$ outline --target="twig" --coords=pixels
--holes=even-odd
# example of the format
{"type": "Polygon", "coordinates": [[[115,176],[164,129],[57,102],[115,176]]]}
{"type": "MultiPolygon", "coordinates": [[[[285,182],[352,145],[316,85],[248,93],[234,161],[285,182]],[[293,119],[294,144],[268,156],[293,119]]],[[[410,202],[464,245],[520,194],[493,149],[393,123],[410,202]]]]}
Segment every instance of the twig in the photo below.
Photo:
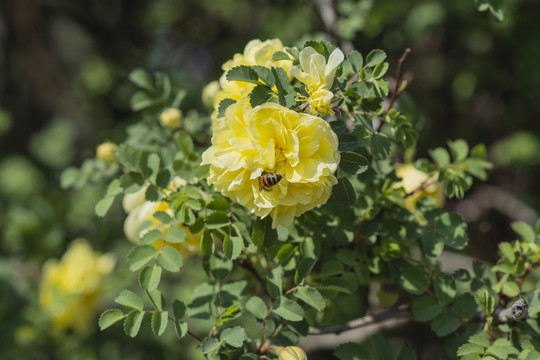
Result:
{"type": "Polygon", "coordinates": [[[252,263],[250,261],[243,259],[239,259],[238,263],[240,267],[241,267],[248,271],[253,275],[255,276],[258,281],[262,286],[265,293],[265,294],[269,295],[266,286],[266,282],[257,271],[254,267],[252,263]]]}
{"type": "Polygon", "coordinates": [[[404,62],[407,56],[411,51],[411,49],[407,47],[398,62],[398,65],[396,73],[395,84],[391,99],[390,100],[389,105],[385,113],[385,116],[392,107],[399,93],[399,89],[401,82],[401,69],[404,62]]]}
{"type": "Polygon", "coordinates": [[[187,330],[187,334],[199,341],[201,343],[202,343],[202,339],[201,339],[196,335],[191,332],[192,331],[187,330]]]}
{"type": "Polygon", "coordinates": [[[437,182],[437,180],[436,178],[432,178],[422,183],[419,187],[408,193],[403,197],[405,198],[409,197],[425,189],[436,182],[437,182]]]}
{"type": "Polygon", "coordinates": [[[355,329],[383,321],[390,318],[405,317],[411,317],[410,308],[408,304],[404,304],[392,309],[373,315],[368,315],[358,319],[349,322],[343,325],[325,327],[323,328],[309,328],[309,335],[339,334],[343,332],[355,329]]]}

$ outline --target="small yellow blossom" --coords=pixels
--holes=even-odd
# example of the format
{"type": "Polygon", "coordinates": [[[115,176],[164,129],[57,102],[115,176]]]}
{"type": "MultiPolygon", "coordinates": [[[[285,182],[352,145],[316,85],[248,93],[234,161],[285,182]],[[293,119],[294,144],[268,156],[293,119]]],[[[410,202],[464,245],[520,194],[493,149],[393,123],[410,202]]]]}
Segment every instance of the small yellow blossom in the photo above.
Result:
{"type": "MultiPolygon", "coordinates": [[[[164,212],[174,217],[173,209],[170,209],[169,203],[165,201],[156,202],[146,201],[145,196],[146,187],[133,194],[124,195],[123,206],[128,215],[124,223],[124,232],[127,238],[134,243],[138,243],[141,237],[150,230],[159,230],[166,236],[171,226],[170,224],[163,224],[152,215],[157,212],[164,212]]],[[[183,257],[186,260],[193,255],[200,253],[200,244],[202,236],[202,231],[196,234],[192,234],[187,226],[181,224],[171,225],[176,226],[182,229],[186,232],[186,240],[181,243],[171,243],[167,242],[161,238],[154,241],[152,244],[156,249],[160,249],[164,246],[168,245],[176,249],[183,257]]],[[[186,184],[183,179],[176,178],[171,186],[171,189],[186,184]]]]}
{"type": "Polygon", "coordinates": [[[290,70],[290,74],[306,85],[306,90],[309,96],[308,98],[299,97],[298,100],[308,101],[308,112],[315,114],[333,114],[331,103],[334,94],[330,90],[334,81],[336,71],[338,67],[344,59],[344,53],[339,49],[335,49],[330,56],[327,64],[325,57],[311,47],[307,47],[299,53],[300,67],[296,66],[292,66],[290,70]]]}
{"type": "Polygon", "coordinates": [[[79,239],[73,242],[60,261],[51,258],[44,264],[39,297],[40,306],[50,314],[54,328],[60,331],[71,329],[79,333],[85,333],[96,324],[94,317],[96,306],[105,277],[109,274],[115,264],[115,257],[111,254],[102,255],[93,252],[89,244],[85,240],[79,239]]]}
{"type": "Polygon", "coordinates": [[[218,122],[218,117],[217,108],[222,100],[228,98],[235,100],[239,100],[249,94],[255,86],[255,84],[239,81],[230,81],[226,79],[226,72],[236,66],[245,65],[259,65],[271,68],[272,66],[283,68],[288,73],[293,61],[287,60],[272,61],[272,57],[275,52],[284,50],[282,42],[278,39],[274,39],[263,41],[258,39],[254,39],[247,44],[242,54],[236,53],[232,59],[224,63],[222,69],[225,71],[219,80],[220,90],[216,92],[213,98],[214,102],[214,111],[212,115],[212,126],[215,127],[218,122]]]}
{"type": "Polygon", "coordinates": [[[405,198],[404,206],[411,212],[413,212],[417,201],[422,198],[428,196],[435,199],[435,206],[439,207],[443,205],[445,201],[443,184],[436,181],[436,176],[431,176],[417,169],[411,164],[407,164],[400,167],[396,171],[396,175],[403,180],[395,185],[398,187],[403,187],[406,193],[411,193],[425,185],[428,185],[426,187],[405,198]]]}
{"type": "Polygon", "coordinates": [[[287,347],[280,347],[277,349],[278,357],[279,355],[279,360],[307,360],[307,356],[305,352],[299,347],[295,346],[289,346],[287,347]]]}
{"type": "Polygon", "coordinates": [[[103,161],[108,163],[112,163],[117,162],[117,160],[115,154],[118,148],[118,147],[115,143],[109,142],[105,142],[98,146],[96,153],[97,158],[103,161]]]}
{"type": "Polygon", "coordinates": [[[168,128],[172,130],[178,129],[181,126],[183,115],[180,109],[170,107],[165,109],[160,115],[159,120],[161,125],[168,128]]]}
{"type": "Polygon", "coordinates": [[[218,81],[212,81],[203,88],[202,95],[202,101],[204,106],[208,109],[213,110],[217,93],[220,89],[220,85],[218,81]]]}
{"type": "Polygon", "coordinates": [[[274,228],[280,225],[287,227],[292,223],[295,217],[327,201],[331,193],[332,186],[337,183],[334,173],[337,169],[340,160],[337,137],[328,124],[321,118],[308,114],[303,114],[274,103],[266,103],[252,109],[247,97],[228,107],[220,129],[214,129],[211,147],[202,154],[202,163],[211,165],[208,180],[220,192],[246,207],[260,217],[272,216],[274,228]],[[269,173],[276,173],[282,177],[280,181],[268,190],[259,188],[259,177],[269,173]]]}

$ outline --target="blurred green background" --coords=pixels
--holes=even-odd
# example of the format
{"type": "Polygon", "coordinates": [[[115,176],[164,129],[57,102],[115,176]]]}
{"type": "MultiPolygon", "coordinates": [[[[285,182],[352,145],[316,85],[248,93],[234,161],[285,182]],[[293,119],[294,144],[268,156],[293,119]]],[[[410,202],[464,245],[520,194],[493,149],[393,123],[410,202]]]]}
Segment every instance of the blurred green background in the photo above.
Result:
{"type": "MultiPolygon", "coordinates": [[[[174,359],[194,359],[195,343],[188,339],[180,343],[172,337],[158,338],[142,333],[136,342],[126,337],[119,326],[102,333],[95,329],[85,338],[70,333],[60,338],[50,334],[37,306],[41,266],[47,258],[60,258],[72,240],[83,236],[99,251],[124,254],[130,246],[122,234],[123,213],[118,203],[105,219],[96,219],[92,210],[105,188],[98,183],[80,190],[60,190],[59,177],[66,166],[80,166],[84,159],[94,156],[96,145],[107,140],[122,142],[126,126],[136,121],[128,105],[134,89],[126,77],[136,67],[166,72],[189,93],[181,108],[205,111],[200,99],[201,87],[220,76],[222,64],[252,39],[280,38],[286,46],[300,45],[307,39],[328,37],[346,49],[356,48],[364,54],[377,47],[387,51],[392,75],[405,48],[413,49],[403,65],[403,77],[408,83],[407,91],[399,97],[398,106],[422,128],[416,156],[426,157],[430,148],[444,145],[447,139],[465,138],[470,144],[485,143],[495,167],[486,184],[476,183],[464,201],[449,201],[446,208],[461,213],[468,222],[471,244],[464,252],[490,262],[497,257],[497,242],[512,240],[511,221],[519,219],[534,225],[540,206],[540,138],[540,29],[537,25],[540,3],[535,0],[501,1],[505,19],[500,24],[487,12],[477,12],[473,0],[336,0],[330,1],[288,0],[0,0],[0,284],[0,346],[3,358],[10,359],[174,359]]],[[[127,285],[125,259],[120,258],[103,305],[110,305],[118,287],[127,285]]]]}

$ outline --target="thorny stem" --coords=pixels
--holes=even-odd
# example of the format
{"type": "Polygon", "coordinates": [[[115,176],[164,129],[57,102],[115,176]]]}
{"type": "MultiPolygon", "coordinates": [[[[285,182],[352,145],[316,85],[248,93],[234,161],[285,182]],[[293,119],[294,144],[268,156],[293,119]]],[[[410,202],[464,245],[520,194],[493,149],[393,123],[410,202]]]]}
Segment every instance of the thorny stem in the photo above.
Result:
{"type": "Polygon", "coordinates": [[[388,107],[385,113],[385,116],[392,107],[399,93],[399,89],[401,82],[401,72],[402,66],[407,56],[411,51],[411,49],[410,48],[406,48],[400,59],[399,59],[396,73],[395,84],[391,99],[388,107]]]}
{"type": "Polygon", "coordinates": [[[262,349],[265,343],[264,340],[264,336],[266,327],[266,323],[273,310],[273,306],[275,305],[272,305],[268,311],[267,315],[264,320],[262,326],[260,342],[259,348],[257,349],[256,353],[259,354],[263,353],[262,349]]]}

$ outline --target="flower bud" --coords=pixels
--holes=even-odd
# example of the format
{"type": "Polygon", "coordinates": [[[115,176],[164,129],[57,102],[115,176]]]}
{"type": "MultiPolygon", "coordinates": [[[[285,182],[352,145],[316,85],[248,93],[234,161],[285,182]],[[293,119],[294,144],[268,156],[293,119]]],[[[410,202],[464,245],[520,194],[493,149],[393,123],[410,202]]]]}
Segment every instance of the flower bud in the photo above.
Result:
{"type": "Polygon", "coordinates": [[[183,116],[182,111],[176,108],[166,108],[161,114],[159,120],[162,126],[166,127],[172,130],[178,129],[181,125],[183,116]]]}
{"type": "Polygon", "coordinates": [[[279,360],[307,360],[307,356],[304,351],[300,348],[296,346],[288,346],[290,347],[279,348],[278,350],[279,360]]]}
{"type": "Polygon", "coordinates": [[[214,81],[205,86],[202,92],[202,99],[204,106],[208,109],[213,109],[215,105],[214,103],[216,98],[216,95],[220,89],[220,86],[218,81],[214,81]]]}
{"type": "Polygon", "coordinates": [[[105,142],[98,146],[96,153],[97,158],[107,163],[112,163],[117,162],[117,160],[115,154],[117,150],[118,146],[114,143],[110,142],[105,142]]]}

